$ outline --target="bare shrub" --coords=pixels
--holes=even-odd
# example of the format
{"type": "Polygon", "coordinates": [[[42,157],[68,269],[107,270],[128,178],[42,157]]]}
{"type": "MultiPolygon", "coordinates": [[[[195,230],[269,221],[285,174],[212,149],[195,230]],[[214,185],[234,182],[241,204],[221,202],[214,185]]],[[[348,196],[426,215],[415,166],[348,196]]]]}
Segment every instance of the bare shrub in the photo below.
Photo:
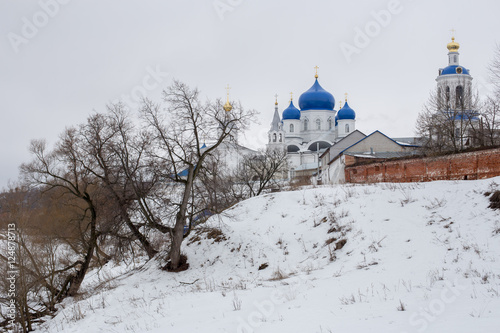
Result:
{"type": "Polygon", "coordinates": [[[289,277],[289,275],[284,272],[278,267],[276,270],[277,271],[274,271],[270,280],[273,281],[277,281],[285,279],[289,277]]]}
{"type": "Polygon", "coordinates": [[[351,294],[351,296],[347,297],[344,296],[339,298],[340,301],[342,305],[350,305],[356,303],[356,299],[354,295],[355,294],[351,294]]]}
{"type": "Polygon", "coordinates": [[[494,209],[500,209],[500,191],[498,190],[492,193],[489,199],[490,202],[489,207],[489,208],[494,209]]]}

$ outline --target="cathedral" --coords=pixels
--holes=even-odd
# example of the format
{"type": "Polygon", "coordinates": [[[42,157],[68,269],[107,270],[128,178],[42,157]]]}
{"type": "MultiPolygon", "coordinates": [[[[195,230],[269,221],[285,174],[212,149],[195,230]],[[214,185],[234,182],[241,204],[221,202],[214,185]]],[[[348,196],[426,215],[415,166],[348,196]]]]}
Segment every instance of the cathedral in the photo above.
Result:
{"type": "MultiPolygon", "coordinates": [[[[415,154],[415,149],[419,147],[418,138],[405,138],[393,139],[377,131],[376,139],[370,135],[365,135],[356,129],[356,113],[349,105],[347,101],[347,93],[344,105],[340,105],[338,111],[335,110],[335,97],[320,85],[316,66],[315,80],[311,88],[300,95],[297,108],[292,97],[287,108],[280,115],[277,99],[275,105],[274,115],[268,135],[268,148],[287,149],[290,172],[289,177],[318,175],[325,174],[327,166],[342,153],[348,153],[346,148],[352,146],[364,140],[371,143],[366,152],[356,152],[360,155],[368,153],[371,157],[380,156],[402,156],[415,154]]],[[[475,111],[472,101],[472,77],[468,69],[459,64],[459,45],[452,36],[452,41],[447,44],[448,54],[448,66],[439,69],[437,79],[437,108],[435,117],[443,119],[439,124],[446,122],[454,126],[455,138],[464,146],[472,145],[470,130],[479,120],[479,114],[475,111]]],[[[441,140],[439,131],[430,129],[429,140],[441,140]]]]}
{"type": "Polygon", "coordinates": [[[320,152],[324,151],[351,133],[355,131],[355,122],[356,114],[346,101],[343,107],[341,106],[337,112],[335,108],[335,99],[331,93],[327,91],[319,84],[317,70],[314,84],[298,98],[298,109],[293,102],[293,98],[290,99],[290,103],[280,116],[277,99],[275,105],[274,115],[269,134],[269,141],[267,146],[271,148],[282,148],[287,150],[289,158],[290,169],[292,178],[297,175],[309,175],[318,169],[320,152]]]}

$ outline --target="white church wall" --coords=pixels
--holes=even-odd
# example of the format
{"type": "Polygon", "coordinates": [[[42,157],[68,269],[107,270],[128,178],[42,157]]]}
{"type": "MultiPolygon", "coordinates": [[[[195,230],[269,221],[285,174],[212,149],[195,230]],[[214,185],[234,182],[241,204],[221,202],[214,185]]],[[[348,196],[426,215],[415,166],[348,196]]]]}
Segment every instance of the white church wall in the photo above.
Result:
{"type": "Polygon", "coordinates": [[[355,120],[349,119],[342,119],[338,121],[337,132],[338,130],[338,138],[342,138],[346,136],[355,131],[355,120]]]}
{"type": "Polygon", "coordinates": [[[322,178],[323,184],[334,184],[345,183],[345,157],[346,156],[342,155],[331,163],[328,166],[323,174],[322,178]]]}
{"type": "Polygon", "coordinates": [[[287,119],[283,120],[283,129],[285,133],[285,138],[297,138],[301,137],[301,122],[300,120],[292,119],[287,119]],[[293,132],[290,130],[293,129],[293,132]],[[290,127],[292,126],[293,128],[290,127]]]}
{"type": "Polygon", "coordinates": [[[258,152],[248,148],[239,145],[235,143],[231,143],[223,143],[218,147],[214,153],[217,157],[221,164],[222,164],[230,170],[236,170],[239,166],[245,156],[255,154],[259,153],[258,152]]]}
{"type": "Polygon", "coordinates": [[[301,111],[301,136],[304,142],[320,141],[324,141],[333,142],[335,139],[335,135],[334,120],[336,112],[328,110],[308,110],[304,111],[301,111]],[[328,122],[329,118],[333,120],[331,130],[328,126],[328,122]],[[306,119],[308,123],[306,130],[305,125],[306,119]],[[318,129],[317,119],[319,122],[320,128],[318,129]]]}

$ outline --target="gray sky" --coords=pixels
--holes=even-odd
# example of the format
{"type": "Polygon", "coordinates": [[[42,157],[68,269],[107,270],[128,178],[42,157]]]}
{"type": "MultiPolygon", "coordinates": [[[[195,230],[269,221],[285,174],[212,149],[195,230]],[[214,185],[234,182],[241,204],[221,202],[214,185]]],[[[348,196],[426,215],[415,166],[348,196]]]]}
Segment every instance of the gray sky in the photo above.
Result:
{"type": "Polygon", "coordinates": [[[487,66],[500,39],[499,0],[454,1],[402,0],[319,1],[181,0],[108,0],[44,0],[38,1],[0,0],[0,107],[2,118],[0,122],[0,189],[17,178],[19,165],[30,159],[27,148],[31,139],[44,138],[53,144],[65,127],[82,123],[93,110],[103,111],[107,102],[123,99],[133,106],[135,98],[144,92],[155,100],[174,77],[198,88],[209,98],[224,97],[226,84],[231,85],[230,98],[240,100],[245,107],[260,111],[260,124],[240,140],[253,148],[264,147],[274,108],[274,95],[279,94],[280,113],[288,104],[291,91],[295,100],[314,83],[314,66],[319,66],[320,84],[334,95],[337,102],[348,92],[350,106],[357,112],[357,128],[368,134],[377,129],[392,137],[412,136],[417,115],[434,86],[438,68],[447,66],[447,44],[450,40],[452,27],[461,46],[461,65],[469,68],[482,93],[488,90],[487,66]]]}

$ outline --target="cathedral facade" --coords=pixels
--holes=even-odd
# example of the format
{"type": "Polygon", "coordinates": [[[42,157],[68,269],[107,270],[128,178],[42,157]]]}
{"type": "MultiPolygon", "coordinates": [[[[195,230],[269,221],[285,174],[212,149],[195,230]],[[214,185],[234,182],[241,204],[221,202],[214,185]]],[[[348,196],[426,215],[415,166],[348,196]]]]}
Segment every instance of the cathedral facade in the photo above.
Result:
{"type": "Polygon", "coordinates": [[[340,140],[355,131],[356,114],[346,101],[343,107],[339,107],[339,111],[335,110],[335,99],[331,93],[322,88],[318,80],[318,74],[316,73],[314,82],[310,89],[302,93],[298,101],[298,108],[294,105],[292,97],[288,106],[280,114],[277,99],[275,105],[274,115],[269,134],[268,147],[286,149],[288,154],[291,178],[300,175],[309,176],[319,168],[319,155],[340,140]]]}

